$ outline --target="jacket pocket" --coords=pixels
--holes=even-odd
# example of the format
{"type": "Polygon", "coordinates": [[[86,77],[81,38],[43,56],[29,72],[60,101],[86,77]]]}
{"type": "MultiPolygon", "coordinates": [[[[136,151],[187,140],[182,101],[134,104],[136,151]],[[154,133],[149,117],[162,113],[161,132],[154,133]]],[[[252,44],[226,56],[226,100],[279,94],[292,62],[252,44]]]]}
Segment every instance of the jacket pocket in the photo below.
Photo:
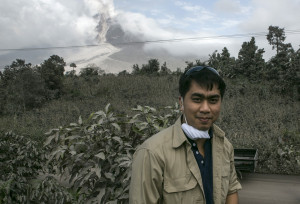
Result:
{"type": "Polygon", "coordinates": [[[182,178],[174,178],[176,179],[166,178],[164,180],[164,193],[163,197],[164,203],[170,204],[185,203],[199,203],[199,204],[203,203],[203,199],[201,191],[196,179],[194,178],[190,175],[187,176],[182,178]]]}

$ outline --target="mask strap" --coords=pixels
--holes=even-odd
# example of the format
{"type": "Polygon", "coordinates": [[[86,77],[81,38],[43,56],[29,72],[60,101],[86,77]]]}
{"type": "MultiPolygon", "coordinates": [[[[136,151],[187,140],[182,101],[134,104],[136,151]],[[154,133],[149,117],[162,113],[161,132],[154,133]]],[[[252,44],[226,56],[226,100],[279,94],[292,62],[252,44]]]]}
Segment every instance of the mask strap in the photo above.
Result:
{"type": "MultiPolygon", "coordinates": [[[[184,120],[185,118],[185,123],[188,124],[186,118],[185,114],[183,112],[184,120]]],[[[183,109],[184,111],[183,101],[183,97],[181,97],[181,100],[183,109]]]]}
{"type": "Polygon", "coordinates": [[[185,121],[186,124],[188,124],[186,118],[185,114],[183,114],[185,121]]]}

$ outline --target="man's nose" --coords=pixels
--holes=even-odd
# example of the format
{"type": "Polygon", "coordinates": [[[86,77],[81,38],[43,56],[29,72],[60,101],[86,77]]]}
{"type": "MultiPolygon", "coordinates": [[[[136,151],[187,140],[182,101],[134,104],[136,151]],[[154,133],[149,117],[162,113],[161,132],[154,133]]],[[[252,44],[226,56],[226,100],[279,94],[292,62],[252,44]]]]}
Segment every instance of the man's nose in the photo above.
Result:
{"type": "Polygon", "coordinates": [[[207,100],[204,100],[201,105],[200,108],[200,112],[203,113],[209,113],[210,111],[210,109],[209,104],[207,100]]]}

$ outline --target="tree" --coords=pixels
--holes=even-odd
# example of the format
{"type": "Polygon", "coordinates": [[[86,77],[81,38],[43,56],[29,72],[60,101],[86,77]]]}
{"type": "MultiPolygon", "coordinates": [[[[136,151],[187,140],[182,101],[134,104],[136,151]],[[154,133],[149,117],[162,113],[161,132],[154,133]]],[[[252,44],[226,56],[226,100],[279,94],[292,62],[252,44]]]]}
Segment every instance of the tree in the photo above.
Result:
{"type": "Polygon", "coordinates": [[[209,56],[208,65],[210,66],[218,69],[220,67],[221,59],[220,52],[219,54],[217,50],[216,50],[211,54],[209,56]]]}
{"type": "Polygon", "coordinates": [[[128,70],[124,70],[120,72],[119,71],[118,76],[126,76],[131,75],[126,71],[128,70]]]}
{"type": "Polygon", "coordinates": [[[73,71],[76,71],[74,69],[77,67],[75,63],[71,63],[70,66],[71,67],[73,68],[73,71]]]}
{"type": "Polygon", "coordinates": [[[267,35],[267,39],[270,45],[272,45],[272,49],[276,49],[277,54],[282,50],[282,46],[284,45],[283,41],[284,42],[286,38],[285,35],[284,28],[280,28],[277,26],[269,26],[268,30],[269,30],[268,34],[267,35]]]}
{"type": "Polygon", "coordinates": [[[71,63],[70,66],[70,67],[74,68],[70,71],[66,72],[67,77],[68,76],[72,76],[71,77],[75,76],[76,72],[75,68],[77,67],[75,63],[71,63]]]}
{"type": "Polygon", "coordinates": [[[138,64],[134,64],[132,68],[133,69],[132,74],[135,75],[140,74],[140,70],[141,71],[138,64]]]}
{"type": "Polygon", "coordinates": [[[35,68],[32,68],[30,63],[26,64],[24,60],[18,59],[15,61],[13,61],[11,65],[5,67],[3,74],[1,74],[1,78],[0,89],[1,95],[0,99],[1,103],[1,108],[0,112],[13,113],[22,112],[42,105],[45,99],[44,82],[40,75],[35,68]]]}
{"type": "Polygon", "coordinates": [[[171,72],[171,71],[167,66],[165,61],[162,66],[161,65],[160,74],[165,75],[172,73],[171,72]]]}
{"type": "Polygon", "coordinates": [[[228,76],[234,76],[235,58],[230,56],[230,54],[227,48],[225,47],[224,47],[221,54],[217,52],[217,50],[212,53],[212,55],[209,55],[208,65],[217,69],[221,75],[228,76]]]}
{"type": "Polygon", "coordinates": [[[41,75],[45,82],[46,89],[48,90],[48,99],[57,98],[59,98],[63,87],[63,86],[64,66],[65,68],[66,64],[63,58],[58,56],[59,55],[51,55],[49,59],[45,60],[38,69],[41,75]]]}
{"type": "Polygon", "coordinates": [[[264,49],[258,49],[258,46],[256,46],[255,39],[253,36],[250,41],[251,42],[244,42],[238,54],[238,57],[236,70],[239,74],[243,75],[252,79],[258,79],[259,73],[263,70],[265,66],[265,62],[263,58],[264,49]]]}
{"type": "Polygon", "coordinates": [[[284,43],[286,37],[285,36],[284,28],[280,28],[277,26],[269,26],[269,32],[267,36],[267,40],[268,40],[270,45],[272,45],[272,49],[276,49],[276,55],[270,59],[267,65],[268,70],[267,71],[267,75],[269,79],[277,79],[275,80],[286,78],[285,75],[288,73],[294,72],[292,71],[288,71],[289,69],[293,70],[292,66],[291,61],[295,52],[291,44],[289,43],[284,43]]]}
{"type": "Polygon", "coordinates": [[[160,66],[158,59],[150,59],[148,62],[148,64],[143,64],[141,70],[139,71],[143,74],[154,74],[159,72],[159,64],[160,66]]]}
{"type": "Polygon", "coordinates": [[[95,64],[88,64],[87,66],[80,71],[80,76],[86,77],[95,76],[101,75],[105,74],[105,71],[103,70],[95,64]]]}
{"type": "Polygon", "coordinates": [[[195,60],[195,63],[193,62],[186,61],[185,64],[186,62],[186,66],[185,70],[187,70],[195,66],[206,66],[206,63],[205,62],[201,62],[201,60],[197,59],[199,60],[195,60]]]}

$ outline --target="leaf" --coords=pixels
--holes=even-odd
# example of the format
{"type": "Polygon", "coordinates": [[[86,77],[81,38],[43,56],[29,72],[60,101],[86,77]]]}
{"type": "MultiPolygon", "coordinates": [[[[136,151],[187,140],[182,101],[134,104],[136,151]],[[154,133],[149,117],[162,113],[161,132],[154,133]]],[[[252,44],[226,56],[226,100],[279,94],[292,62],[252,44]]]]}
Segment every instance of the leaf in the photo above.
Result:
{"type": "Polygon", "coordinates": [[[156,112],[156,109],[152,107],[148,106],[146,106],[144,107],[153,112],[156,112]]]}
{"type": "Polygon", "coordinates": [[[73,140],[81,137],[77,135],[74,136],[70,136],[65,139],[66,140],[73,140]]]}
{"type": "Polygon", "coordinates": [[[98,158],[99,158],[103,160],[105,160],[105,154],[102,152],[99,153],[94,156],[98,158]]]}
{"type": "Polygon", "coordinates": [[[48,146],[51,142],[56,136],[56,133],[55,135],[49,136],[44,143],[44,146],[48,146]]]}
{"type": "Polygon", "coordinates": [[[108,172],[109,173],[104,173],[105,177],[109,179],[113,182],[115,181],[115,178],[113,174],[108,172]]]}
{"type": "Polygon", "coordinates": [[[124,161],[120,163],[119,166],[120,167],[129,167],[131,165],[131,161],[124,161]]]}
{"type": "Polygon", "coordinates": [[[93,117],[95,113],[91,113],[88,119],[89,122],[93,117]]]}
{"type": "Polygon", "coordinates": [[[83,117],[79,116],[78,123],[80,125],[82,125],[82,118],[83,117]]]}
{"type": "Polygon", "coordinates": [[[70,126],[74,127],[75,125],[75,127],[79,125],[76,123],[70,123],[70,126]]]}
{"type": "Polygon", "coordinates": [[[143,107],[139,105],[138,104],[137,108],[132,108],[132,110],[137,111],[143,111],[143,107]]]}
{"type": "Polygon", "coordinates": [[[101,201],[106,192],[105,188],[101,188],[99,194],[97,195],[97,199],[100,204],[101,202],[101,201]]]}
{"type": "Polygon", "coordinates": [[[133,118],[131,119],[126,123],[132,124],[138,122],[139,122],[141,121],[135,118],[133,118]]]}
{"type": "Polygon", "coordinates": [[[101,178],[101,167],[99,168],[96,164],[94,168],[91,168],[91,171],[94,171],[99,179],[101,178]]]}
{"type": "Polygon", "coordinates": [[[107,114],[109,111],[110,103],[108,103],[105,108],[105,113],[107,114]]]}
{"type": "Polygon", "coordinates": [[[112,137],[112,139],[113,139],[121,144],[123,144],[123,142],[121,138],[116,136],[112,137]]]}
{"type": "Polygon", "coordinates": [[[280,147],[277,151],[277,153],[281,156],[283,156],[285,153],[280,147]]]}
{"type": "Polygon", "coordinates": [[[112,123],[111,125],[115,127],[118,131],[122,131],[121,130],[120,126],[116,123],[112,123]]]}
{"type": "Polygon", "coordinates": [[[98,122],[97,124],[101,125],[103,122],[104,121],[102,117],[98,122]]]}
{"type": "Polygon", "coordinates": [[[53,133],[54,132],[58,131],[58,129],[50,129],[49,131],[45,133],[45,135],[49,135],[53,133]]]}

